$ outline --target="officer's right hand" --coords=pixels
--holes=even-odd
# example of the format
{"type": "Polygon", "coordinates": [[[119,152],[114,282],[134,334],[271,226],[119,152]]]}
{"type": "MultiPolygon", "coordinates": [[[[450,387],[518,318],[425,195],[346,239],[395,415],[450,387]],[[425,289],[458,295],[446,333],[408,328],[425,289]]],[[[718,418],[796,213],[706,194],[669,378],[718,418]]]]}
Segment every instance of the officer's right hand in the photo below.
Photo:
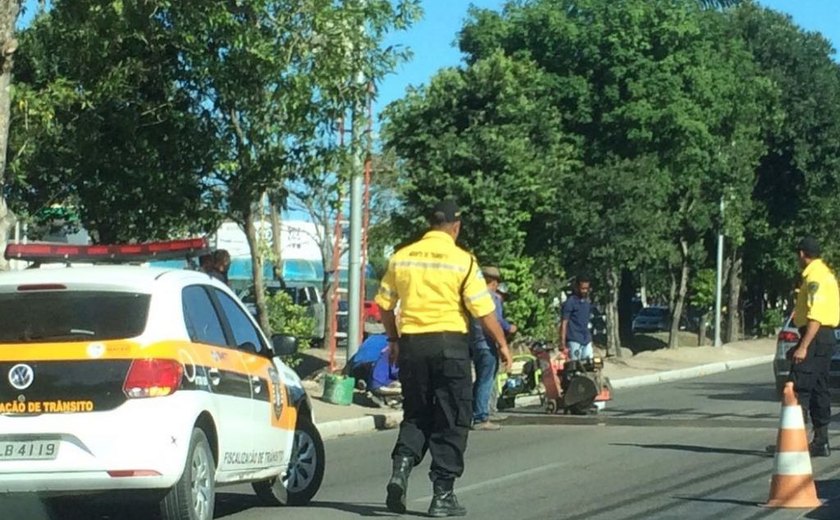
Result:
{"type": "Polygon", "coordinates": [[[501,360],[504,364],[505,368],[505,373],[510,374],[512,371],[513,363],[512,356],[509,349],[508,345],[504,345],[500,347],[499,352],[501,360]]]}

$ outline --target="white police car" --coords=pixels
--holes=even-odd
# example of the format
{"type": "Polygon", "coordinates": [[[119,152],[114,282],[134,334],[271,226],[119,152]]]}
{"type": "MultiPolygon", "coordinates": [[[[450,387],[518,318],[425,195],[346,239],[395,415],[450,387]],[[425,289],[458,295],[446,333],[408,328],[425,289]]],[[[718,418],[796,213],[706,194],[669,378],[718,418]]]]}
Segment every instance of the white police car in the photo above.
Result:
{"type": "MultiPolygon", "coordinates": [[[[98,265],[18,271],[0,274],[0,493],[33,492],[58,496],[112,490],[135,490],[160,501],[161,516],[168,520],[212,520],[216,487],[249,481],[260,498],[271,504],[303,504],[312,499],[321,484],[325,461],[323,444],[313,419],[311,405],[298,377],[277,356],[295,351],[296,339],[277,335],[269,343],[243,305],[225,285],[198,271],[98,265]]],[[[50,261],[63,257],[89,261],[127,259],[140,255],[160,257],[207,249],[201,239],[126,246],[9,245],[5,257],[50,261]]]]}

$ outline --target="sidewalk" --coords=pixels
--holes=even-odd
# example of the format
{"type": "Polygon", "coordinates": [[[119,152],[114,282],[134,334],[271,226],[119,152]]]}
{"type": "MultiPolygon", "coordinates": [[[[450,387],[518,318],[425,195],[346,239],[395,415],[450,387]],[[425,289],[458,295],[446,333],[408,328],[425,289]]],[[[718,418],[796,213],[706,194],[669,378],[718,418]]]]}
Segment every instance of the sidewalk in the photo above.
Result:
{"type": "MultiPolygon", "coordinates": [[[[776,345],[775,339],[768,338],[731,343],[719,348],[711,347],[683,347],[673,350],[665,349],[643,352],[631,357],[625,349],[625,358],[608,358],[604,371],[609,378],[614,389],[630,388],[695,377],[756,365],[767,364],[768,381],[772,381],[772,370],[770,365],[774,356],[776,345]]],[[[323,389],[319,381],[305,380],[304,385],[311,396],[316,420],[320,433],[326,439],[384,429],[398,428],[402,411],[376,407],[373,403],[364,403],[364,396],[357,392],[352,405],[346,406],[334,405],[321,400],[323,389]]],[[[517,406],[528,406],[540,403],[538,396],[523,396],[517,400],[517,406]]],[[[309,354],[314,358],[323,360],[329,355],[322,350],[309,354]]],[[[339,366],[344,364],[344,352],[339,352],[336,361],[339,366]]]]}

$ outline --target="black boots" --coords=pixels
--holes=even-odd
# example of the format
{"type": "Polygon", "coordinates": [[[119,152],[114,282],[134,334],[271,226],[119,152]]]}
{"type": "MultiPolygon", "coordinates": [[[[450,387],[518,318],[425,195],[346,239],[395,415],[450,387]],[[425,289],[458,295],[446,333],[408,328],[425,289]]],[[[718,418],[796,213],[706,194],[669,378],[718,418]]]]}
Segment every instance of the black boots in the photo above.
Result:
{"type": "Polygon", "coordinates": [[[812,457],[829,457],[831,452],[830,451],[828,436],[828,426],[822,426],[814,429],[814,437],[809,446],[809,450],[812,457]]]}
{"type": "Polygon", "coordinates": [[[431,517],[449,517],[466,516],[467,510],[459,504],[453,490],[453,481],[436,480],[433,485],[433,489],[434,495],[428,512],[431,517]]]}
{"type": "MultiPolygon", "coordinates": [[[[387,494],[386,503],[388,511],[403,515],[406,511],[406,497],[409,477],[414,464],[411,457],[395,457],[393,461],[392,475],[387,485],[387,494]]],[[[466,516],[466,509],[460,505],[453,491],[454,480],[436,480],[433,485],[433,498],[428,511],[429,515],[436,518],[466,516]]]]}
{"type": "Polygon", "coordinates": [[[406,495],[409,476],[413,466],[413,460],[408,457],[395,457],[393,460],[392,476],[387,485],[387,493],[386,504],[389,511],[394,513],[401,514],[405,513],[406,509],[406,495]]]}

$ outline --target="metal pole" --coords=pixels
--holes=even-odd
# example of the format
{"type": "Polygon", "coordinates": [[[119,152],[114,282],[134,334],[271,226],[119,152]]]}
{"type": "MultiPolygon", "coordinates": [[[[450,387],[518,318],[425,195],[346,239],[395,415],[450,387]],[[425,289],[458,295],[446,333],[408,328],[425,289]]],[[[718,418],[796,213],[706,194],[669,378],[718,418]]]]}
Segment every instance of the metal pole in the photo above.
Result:
{"type": "MultiPolygon", "coordinates": [[[[353,156],[350,188],[350,237],[348,265],[349,284],[348,305],[348,346],[347,357],[348,361],[358,350],[360,341],[361,309],[362,303],[361,294],[361,257],[363,197],[363,172],[361,156],[361,139],[363,127],[363,120],[364,104],[360,102],[354,105],[352,120],[351,152],[353,156]]],[[[363,77],[360,73],[358,80],[363,81],[363,77]]]]}
{"type": "Polygon", "coordinates": [[[715,310],[715,331],[714,346],[718,347],[722,346],[721,335],[722,278],[724,237],[723,232],[723,221],[725,206],[724,198],[722,195],[720,203],[720,211],[721,219],[718,237],[717,254],[716,285],[715,310]]]}

